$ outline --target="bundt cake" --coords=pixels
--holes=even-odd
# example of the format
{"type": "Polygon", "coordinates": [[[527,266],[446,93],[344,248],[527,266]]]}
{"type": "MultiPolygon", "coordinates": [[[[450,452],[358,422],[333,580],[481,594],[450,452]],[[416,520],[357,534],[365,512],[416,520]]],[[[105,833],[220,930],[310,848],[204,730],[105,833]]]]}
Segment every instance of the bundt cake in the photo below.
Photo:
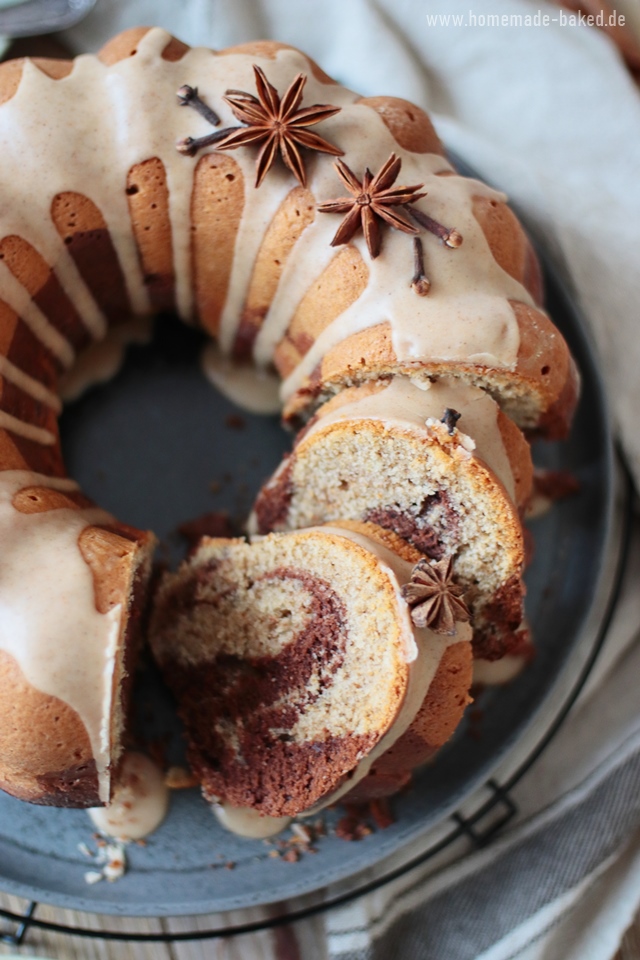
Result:
{"type": "Polygon", "coordinates": [[[345,389],[320,409],[306,430],[300,431],[293,451],[257,497],[252,525],[259,533],[293,529],[345,519],[371,521],[396,533],[432,559],[452,558],[455,574],[473,614],[475,653],[494,660],[521,643],[524,589],[522,580],[524,551],[520,514],[531,494],[532,468],[529,445],[520,432],[484,391],[455,381],[435,383],[425,390],[398,376],[393,381],[345,389]]]}
{"type": "Polygon", "coordinates": [[[188,733],[190,761],[208,800],[274,817],[293,816],[336,800],[357,786],[362,796],[368,779],[380,792],[382,783],[398,788],[413,768],[449,737],[462,715],[471,682],[470,632],[463,603],[449,625],[441,609],[428,627],[417,628],[401,592],[421,555],[398,538],[371,524],[320,527],[284,534],[272,534],[249,544],[241,540],[207,539],[177,573],[167,575],[159,589],[151,629],[152,648],[174,693],[188,733]],[[394,743],[400,752],[410,736],[413,742],[402,767],[386,758],[394,743]],[[429,696],[433,684],[440,688],[437,695],[429,696]]]}
{"type": "MultiPolygon", "coordinates": [[[[344,431],[340,405],[374,404],[399,375],[417,388],[487,392],[503,410],[503,416],[488,399],[485,429],[502,438],[492,454],[483,452],[481,428],[469,428],[479,451],[438,485],[437,497],[468,482],[469,502],[455,501],[465,538],[480,528],[479,487],[490,509],[484,545],[501,510],[508,528],[503,586],[521,562],[515,508],[526,495],[528,467],[520,436],[505,417],[527,430],[558,438],[567,431],[577,394],[577,374],[566,344],[541,307],[541,282],[535,254],[501,193],[455,174],[425,113],[402,99],[363,98],[331,81],[304,53],[277,43],[254,43],[219,52],[190,48],[158,28],[141,28],[118,35],[99,54],[70,60],[22,59],[0,64],[0,177],[7,199],[0,214],[0,629],[0,786],[18,796],[44,803],[91,805],[107,801],[121,746],[121,731],[154,537],[120,523],[91,504],[65,476],[57,429],[60,390],[77,360],[116,329],[125,341],[130,320],[170,309],[210,334],[228,358],[279,371],[288,423],[307,421],[325,404],[291,460],[294,473],[330,435],[329,424],[344,431]]],[[[441,459],[464,448],[465,424],[450,435],[431,423],[428,461],[418,485],[425,492],[441,459]]],[[[483,633],[490,636],[490,602],[464,573],[483,633]]],[[[442,508],[431,510],[428,521],[444,544],[451,534],[442,508]]],[[[362,441],[371,450],[383,426],[362,421],[362,441]]],[[[380,498],[352,516],[383,522],[380,498]]],[[[414,515],[419,503],[403,488],[398,509],[414,515]]],[[[390,429],[388,442],[400,451],[413,443],[390,429]]],[[[504,612],[498,612],[494,656],[502,642],[504,612]]],[[[456,545],[456,569],[463,578],[462,543],[456,545]]],[[[444,734],[417,734],[431,748],[444,734]]],[[[327,789],[349,771],[328,773],[327,789]]],[[[318,794],[323,777],[309,774],[318,794]]],[[[432,707],[420,723],[431,724],[432,707]]],[[[373,729],[385,727],[381,712],[373,729]]]]}

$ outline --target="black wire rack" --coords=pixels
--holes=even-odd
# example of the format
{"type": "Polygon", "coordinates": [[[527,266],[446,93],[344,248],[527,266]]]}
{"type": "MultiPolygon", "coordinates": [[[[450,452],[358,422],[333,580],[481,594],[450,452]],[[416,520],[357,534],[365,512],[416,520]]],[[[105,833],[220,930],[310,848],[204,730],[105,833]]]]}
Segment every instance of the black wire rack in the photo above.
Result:
{"type": "Polygon", "coordinates": [[[521,765],[501,784],[491,777],[484,786],[490,795],[472,815],[464,816],[457,811],[450,816],[451,828],[445,836],[425,851],[396,868],[352,890],[314,904],[276,914],[275,907],[270,907],[271,915],[254,921],[183,932],[143,932],[120,930],[99,930],[42,920],[37,917],[38,902],[32,900],[21,914],[0,908],[0,916],[9,927],[0,935],[0,943],[21,946],[31,929],[39,929],[70,936],[111,941],[150,942],[174,942],[213,939],[251,934],[297,922],[349,903],[375,891],[427,862],[456,841],[466,837],[477,850],[485,847],[517,814],[518,808],[510,794],[513,788],[530,769],[558,732],[582,690],[598,657],[613,617],[619,597],[631,538],[633,486],[629,471],[621,460],[624,487],[623,496],[622,537],[612,586],[602,618],[587,659],[550,727],[521,765]]]}

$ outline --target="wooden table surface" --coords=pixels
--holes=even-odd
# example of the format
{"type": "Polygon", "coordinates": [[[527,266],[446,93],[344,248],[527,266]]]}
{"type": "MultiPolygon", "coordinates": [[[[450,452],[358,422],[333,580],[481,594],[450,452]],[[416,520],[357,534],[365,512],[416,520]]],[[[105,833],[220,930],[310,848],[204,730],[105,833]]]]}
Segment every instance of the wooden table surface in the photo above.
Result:
{"type": "MultiPolygon", "coordinates": [[[[271,931],[230,939],[164,943],[126,942],[84,938],[60,934],[31,927],[20,948],[0,943],[0,956],[19,954],[27,957],[46,957],[58,960],[281,960],[306,960],[303,940],[294,942],[285,930],[271,931]]],[[[38,919],[55,923],[98,930],[103,929],[111,931],[124,930],[140,933],[176,933],[210,928],[213,922],[207,917],[158,919],[150,918],[120,920],[114,917],[93,915],[39,905],[37,911],[38,919]]],[[[25,900],[0,893],[0,908],[22,915],[29,904],[25,900]]],[[[309,934],[317,944],[321,939],[320,920],[315,931],[312,924],[309,934]]],[[[15,927],[0,919],[0,935],[13,932],[15,927]]],[[[220,922],[220,915],[216,915],[215,926],[220,922]]]]}
{"type": "MultiPolygon", "coordinates": [[[[17,953],[26,957],[46,957],[58,960],[281,960],[306,960],[304,940],[291,937],[286,929],[271,931],[240,938],[172,943],[148,943],[120,942],[74,937],[31,928],[20,949],[0,943],[0,957],[17,953]]],[[[37,918],[71,926],[75,925],[98,930],[102,929],[115,930],[124,928],[141,933],[174,932],[197,929],[207,929],[212,923],[206,918],[139,919],[120,921],[116,918],[85,914],[39,905],[37,918]]],[[[614,960],[640,960],[640,913],[634,924],[628,931],[614,960]]],[[[27,906],[26,902],[0,893],[0,908],[22,914],[27,906]]],[[[312,923],[306,933],[317,946],[322,936],[321,920],[316,920],[316,929],[312,923]]],[[[9,925],[0,920],[0,932],[11,932],[9,925]]]]}

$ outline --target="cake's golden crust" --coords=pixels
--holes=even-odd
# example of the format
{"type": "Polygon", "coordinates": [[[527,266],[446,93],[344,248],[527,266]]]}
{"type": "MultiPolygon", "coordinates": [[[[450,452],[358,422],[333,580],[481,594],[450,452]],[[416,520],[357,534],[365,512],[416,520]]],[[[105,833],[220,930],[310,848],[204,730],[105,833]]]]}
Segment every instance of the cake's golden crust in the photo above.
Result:
{"type": "MultiPolygon", "coordinates": [[[[106,66],[111,66],[129,57],[136,55],[138,42],[153,28],[149,27],[137,27],[123,31],[115,36],[102,47],[97,56],[106,66]]],[[[168,42],[161,54],[166,61],[178,61],[191,48],[173,36],[168,42]]]]}
{"type": "Polygon", "coordinates": [[[0,429],[0,461],[4,470],[29,470],[55,477],[65,477],[65,469],[60,448],[59,442],[49,445],[44,445],[28,439],[6,429],[0,429]]]}
{"type": "Polygon", "coordinates": [[[473,215],[481,226],[496,262],[514,279],[523,284],[537,304],[542,304],[544,294],[541,275],[535,254],[527,236],[515,215],[506,203],[488,197],[476,196],[472,202],[473,215]]]}
{"type": "Polygon", "coordinates": [[[339,251],[308,290],[295,312],[284,339],[287,346],[286,351],[279,343],[274,355],[274,363],[281,376],[286,377],[299,362],[321,332],[352,304],[362,293],[366,287],[369,273],[368,267],[355,247],[348,245],[339,251]]]}
{"type": "Polygon", "coordinates": [[[31,330],[29,326],[7,304],[0,300],[0,354],[5,357],[15,366],[34,379],[39,380],[48,390],[54,390],[57,384],[57,379],[63,368],[60,362],[31,330]]]}
{"type": "Polygon", "coordinates": [[[222,306],[225,299],[234,258],[235,242],[244,206],[244,179],[239,166],[233,158],[227,155],[212,153],[203,156],[196,166],[191,205],[193,276],[193,285],[197,312],[201,324],[208,333],[215,335],[218,330],[222,306]],[[215,258],[211,253],[212,249],[216,251],[215,258]]]}
{"type": "Polygon", "coordinates": [[[77,713],[60,700],[38,691],[27,681],[14,658],[0,650],[0,690],[5,691],[0,698],[0,788],[19,798],[35,803],[65,806],[94,806],[100,804],[95,766],[87,732],[77,713]]]}
{"type": "Polygon", "coordinates": [[[0,375],[0,410],[20,419],[51,432],[55,432],[56,426],[56,413],[50,406],[35,399],[29,394],[16,385],[10,380],[0,375]]]}
{"type": "Polygon", "coordinates": [[[111,325],[122,323],[130,316],[131,310],[123,272],[113,242],[102,213],[90,199],[79,193],[68,191],[54,197],[51,208],[51,218],[85,282],[111,325]]]}
{"type": "Polygon", "coordinates": [[[87,526],[81,533],[78,544],[80,551],[92,574],[94,586],[95,605],[98,613],[106,614],[130,594],[135,574],[135,568],[140,548],[151,543],[152,537],[120,523],[111,528],[95,526],[87,526]]]}
{"type": "Polygon", "coordinates": [[[25,64],[28,60],[33,64],[43,73],[55,80],[63,78],[69,74],[74,66],[72,60],[35,57],[33,58],[18,58],[0,63],[0,105],[10,100],[15,94],[19,86],[25,64]]]}
{"type": "Polygon", "coordinates": [[[17,511],[24,514],[32,514],[43,513],[59,509],[82,509],[92,506],[92,501],[79,491],[64,492],[47,487],[34,485],[22,488],[13,496],[12,505],[17,511]]]}
{"type": "Polygon", "coordinates": [[[44,258],[30,243],[17,235],[10,235],[0,239],[0,258],[16,278],[28,292],[35,303],[55,328],[78,352],[90,344],[91,338],[89,331],[61,285],[54,271],[44,258]]]}
{"type": "Polygon", "coordinates": [[[515,486],[515,502],[519,509],[523,510],[527,505],[531,497],[533,486],[533,464],[529,445],[522,433],[515,425],[502,411],[498,411],[497,424],[508,459],[515,486]]]}
{"type": "Polygon", "coordinates": [[[24,67],[25,59],[10,60],[0,63],[0,104],[7,102],[14,96],[18,88],[24,67]]]}
{"type": "Polygon", "coordinates": [[[134,236],[139,253],[145,284],[149,292],[151,306],[155,311],[170,310],[175,307],[175,279],[169,207],[169,193],[164,166],[159,158],[151,158],[131,168],[127,178],[126,193],[134,236]]]}
{"type": "Polygon", "coordinates": [[[401,148],[417,153],[432,153],[445,155],[444,148],[428,115],[417,106],[401,98],[379,96],[360,98],[357,102],[374,110],[381,118],[401,148]]]}
{"type": "MultiPolygon", "coordinates": [[[[284,43],[262,40],[264,41],[254,41],[226,48],[218,53],[222,56],[226,55],[239,54],[250,56],[261,57],[274,60],[280,50],[293,50],[300,53],[296,48],[284,43]]],[[[336,81],[325,73],[319,65],[311,58],[303,54],[309,65],[310,70],[315,79],[324,84],[335,85],[336,81]]]]}
{"type": "Polygon", "coordinates": [[[234,357],[238,360],[247,360],[251,358],[253,345],[274,296],[288,257],[303,231],[315,219],[315,199],[309,191],[302,187],[295,187],[285,198],[266,231],[256,258],[244,306],[236,334],[233,350],[234,357]]]}

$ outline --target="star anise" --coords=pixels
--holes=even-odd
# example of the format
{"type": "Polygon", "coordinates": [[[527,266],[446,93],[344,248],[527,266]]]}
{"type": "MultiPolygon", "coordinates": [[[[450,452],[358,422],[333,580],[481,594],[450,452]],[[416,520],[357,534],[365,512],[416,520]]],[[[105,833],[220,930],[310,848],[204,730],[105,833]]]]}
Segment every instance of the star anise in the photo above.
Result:
{"type": "Polygon", "coordinates": [[[306,186],[306,172],[300,147],[339,156],[344,152],[326,140],[306,129],[336,114],[341,108],[330,105],[317,104],[299,109],[307,76],[302,73],[297,75],[281,98],[260,67],[253,65],[258,97],[245,91],[228,90],[223,100],[228,103],[237,119],[247,126],[230,129],[227,136],[217,144],[217,149],[226,150],[252,144],[262,144],[256,163],[256,188],[260,185],[279,153],[284,163],[302,185],[306,186]]]}
{"type": "Polygon", "coordinates": [[[402,161],[393,153],[375,176],[367,167],[361,182],[343,161],[338,160],[334,166],[352,196],[340,198],[320,204],[317,210],[327,213],[347,213],[331,242],[332,246],[348,243],[358,231],[362,228],[370,255],[373,259],[379,255],[381,243],[380,230],[380,220],[401,231],[414,235],[418,233],[418,229],[392,208],[423,198],[427,193],[417,193],[424,184],[409,186],[393,186],[399,174],[402,161]]]}
{"type": "Polygon", "coordinates": [[[470,621],[470,611],[461,596],[462,590],[453,580],[451,558],[445,558],[437,562],[431,562],[424,558],[417,563],[412,572],[410,581],[402,587],[402,595],[411,608],[411,617],[414,625],[420,628],[428,627],[437,633],[451,636],[455,634],[455,621],[470,621]]]}

